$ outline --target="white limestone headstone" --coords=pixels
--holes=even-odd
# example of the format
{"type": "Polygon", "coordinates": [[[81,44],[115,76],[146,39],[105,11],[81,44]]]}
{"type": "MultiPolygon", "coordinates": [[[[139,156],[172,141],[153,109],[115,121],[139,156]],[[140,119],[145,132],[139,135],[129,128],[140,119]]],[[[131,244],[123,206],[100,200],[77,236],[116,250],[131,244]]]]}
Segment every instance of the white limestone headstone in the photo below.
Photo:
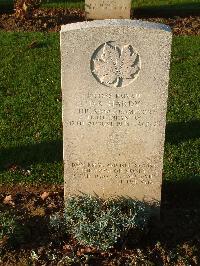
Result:
{"type": "Polygon", "coordinates": [[[120,196],[135,198],[142,201],[160,202],[161,196],[162,173],[167,103],[171,43],[172,35],[169,27],[165,25],[139,21],[125,20],[106,20],[102,21],[84,22],[62,26],[61,35],[62,83],[63,108],[64,160],[65,197],[81,193],[96,194],[105,198],[120,196]]]}
{"type": "Polygon", "coordinates": [[[85,0],[85,6],[86,18],[89,19],[128,19],[130,18],[131,10],[131,0],[85,0]]]}

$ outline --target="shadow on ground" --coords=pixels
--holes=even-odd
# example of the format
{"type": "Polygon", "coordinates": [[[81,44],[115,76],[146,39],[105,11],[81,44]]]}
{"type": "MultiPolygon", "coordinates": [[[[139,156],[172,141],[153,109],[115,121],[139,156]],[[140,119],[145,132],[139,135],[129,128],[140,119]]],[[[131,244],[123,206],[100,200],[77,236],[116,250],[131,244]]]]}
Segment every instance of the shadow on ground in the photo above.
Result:
{"type": "Polygon", "coordinates": [[[192,140],[200,138],[200,121],[198,120],[194,120],[192,121],[186,122],[168,123],[166,127],[166,142],[168,142],[172,144],[175,144],[189,140],[192,140]]]}
{"type": "MultiPolygon", "coordinates": [[[[161,217],[160,221],[154,222],[150,228],[150,230],[148,234],[144,236],[144,237],[140,243],[134,244],[134,240],[133,236],[129,235],[127,242],[127,246],[129,249],[136,248],[140,248],[145,250],[148,247],[154,248],[154,251],[156,252],[152,252],[152,260],[156,259],[155,262],[162,261],[162,250],[159,250],[159,247],[164,247],[165,251],[166,252],[175,250],[179,247],[183,247],[185,246],[189,248],[195,247],[198,254],[200,247],[200,203],[199,199],[200,195],[200,176],[193,179],[192,178],[188,181],[180,182],[164,182],[162,190],[162,194],[161,217]],[[158,251],[155,250],[158,247],[158,251]]],[[[176,257],[178,254],[176,250],[176,257]]],[[[162,263],[158,265],[163,265],[162,263]]]]}
{"type": "MultiPolygon", "coordinates": [[[[62,162],[63,158],[62,157],[63,152],[62,151],[62,140],[56,140],[51,142],[46,142],[35,144],[33,144],[5,149],[0,150],[0,171],[3,171],[9,168],[13,164],[22,166],[26,167],[33,164],[39,163],[43,163],[62,162]]],[[[172,144],[176,144],[182,142],[192,139],[200,138],[200,120],[195,120],[186,123],[182,122],[178,123],[171,123],[167,124],[166,131],[166,141],[172,144]]]]}
{"type": "Polygon", "coordinates": [[[158,17],[165,17],[167,18],[176,16],[183,17],[196,16],[200,16],[200,3],[187,3],[183,4],[165,5],[164,5],[144,7],[132,9],[132,18],[139,18],[158,17]]]}
{"type": "Polygon", "coordinates": [[[33,144],[6,149],[0,150],[0,171],[4,171],[8,169],[13,165],[17,165],[21,166],[26,167],[33,164],[42,163],[47,163],[60,162],[63,160],[62,157],[62,141],[57,140],[57,141],[39,143],[37,144],[33,144]]]}
{"type": "Polygon", "coordinates": [[[13,13],[14,9],[14,6],[13,2],[4,3],[6,2],[2,3],[1,4],[1,0],[0,1],[0,14],[7,13],[13,13]]]}

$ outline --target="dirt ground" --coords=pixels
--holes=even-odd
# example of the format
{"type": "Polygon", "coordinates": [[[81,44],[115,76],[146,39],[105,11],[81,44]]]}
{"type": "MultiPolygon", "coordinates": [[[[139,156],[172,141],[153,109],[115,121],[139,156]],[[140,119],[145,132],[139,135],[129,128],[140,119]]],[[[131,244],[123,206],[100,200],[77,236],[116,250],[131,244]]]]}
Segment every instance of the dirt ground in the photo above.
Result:
{"type": "MultiPolygon", "coordinates": [[[[60,27],[64,24],[85,21],[85,15],[83,11],[79,9],[46,9],[42,8],[34,11],[30,19],[22,19],[16,18],[15,14],[0,14],[0,29],[7,31],[37,31],[52,32],[56,32],[60,31],[60,27]]],[[[132,19],[141,19],[160,23],[164,23],[170,26],[173,30],[173,34],[178,35],[200,35],[200,16],[191,16],[183,17],[175,16],[167,18],[168,17],[156,17],[150,16],[147,18],[140,14],[132,14],[132,19]]]]}
{"type": "MultiPolygon", "coordinates": [[[[25,233],[23,232],[24,237],[14,242],[14,246],[4,248],[0,256],[0,265],[86,265],[200,265],[200,205],[198,200],[200,189],[190,192],[183,188],[179,187],[169,186],[163,187],[163,194],[161,214],[161,221],[151,227],[150,231],[145,235],[137,245],[131,235],[127,237],[127,241],[124,246],[117,246],[108,252],[101,252],[93,248],[84,247],[80,245],[71,237],[66,234],[61,234],[49,231],[48,226],[48,220],[51,215],[63,211],[64,206],[63,201],[63,186],[53,185],[36,186],[17,185],[12,187],[0,186],[0,211],[6,210],[20,218],[20,222],[24,227],[25,233]]],[[[6,242],[0,245],[5,246],[6,242]]]]}

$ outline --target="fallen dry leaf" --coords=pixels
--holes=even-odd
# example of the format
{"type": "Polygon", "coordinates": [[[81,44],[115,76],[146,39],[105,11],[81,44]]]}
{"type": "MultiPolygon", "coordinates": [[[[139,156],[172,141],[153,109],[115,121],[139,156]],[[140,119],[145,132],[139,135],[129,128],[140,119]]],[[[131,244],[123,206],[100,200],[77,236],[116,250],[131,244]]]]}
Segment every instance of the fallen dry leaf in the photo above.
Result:
{"type": "Polygon", "coordinates": [[[30,215],[33,216],[41,216],[39,217],[45,216],[45,209],[43,208],[36,208],[36,209],[31,211],[30,215]]]}
{"type": "Polygon", "coordinates": [[[0,241],[0,248],[4,246],[7,242],[8,241],[8,237],[7,236],[3,236],[3,237],[0,241]]]}
{"type": "Polygon", "coordinates": [[[84,254],[93,252],[96,250],[94,248],[88,247],[84,247],[86,248],[81,248],[77,251],[77,255],[80,256],[84,254]]]}
{"type": "Polygon", "coordinates": [[[43,192],[41,195],[42,200],[44,200],[48,197],[50,193],[48,192],[43,192]]]}
{"type": "Polygon", "coordinates": [[[15,205],[13,201],[12,200],[12,195],[9,195],[5,197],[3,201],[4,204],[6,204],[14,206],[15,205]]]}
{"type": "Polygon", "coordinates": [[[9,166],[9,170],[12,172],[14,172],[18,170],[19,169],[20,169],[19,165],[13,164],[9,166]]]}
{"type": "Polygon", "coordinates": [[[72,251],[72,246],[68,244],[66,244],[63,246],[63,250],[68,251],[72,251]]]}
{"type": "Polygon", "coordinates": [[[34,48],[36,48],[38,46],[38,42],[36,41],[32,41],[28,46],[29,49],[34,48]]]}
{"type": "Polygon", "coordinates": [[[47,207],[50,209],[56,208],[56,205],[53,203],[49,204],[47,207]]]}

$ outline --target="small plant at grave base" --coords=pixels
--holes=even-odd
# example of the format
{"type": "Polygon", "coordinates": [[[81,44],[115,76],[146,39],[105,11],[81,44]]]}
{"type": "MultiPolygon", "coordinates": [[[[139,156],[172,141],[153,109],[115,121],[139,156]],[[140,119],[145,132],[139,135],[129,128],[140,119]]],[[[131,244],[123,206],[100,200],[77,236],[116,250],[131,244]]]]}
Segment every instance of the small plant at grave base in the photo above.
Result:
{"type": "Polygon", "coordinates": [[[0,248],[9,247],[15,247],[25,242],[30,233],[29,229],[24,224],[19,221],[19,217],[15,216],[16,215],[11,212],[7,212],[0,212],[0,248]]]}
{"type": "Polygon", "coordinates": [[[93,247],[102,250],[106,250],[113,247],[117,243],[124,243],[129,232],[135,230],[135,237],[138,237],[138,232],[145,232],[149,223],[150,213],[148,204],[135,200],[122,198],[112,199],[106,201],[96,197],[84,195],[69,198],[66,203],[65,214],[64,213],[65,222],[68,232],[76,238],[80,244],[93,247]]]}
{"type": "Polygon", "coordinates": [[[63,236],[66,232],[66,222],[64,218],[63,214],[57,213],[50,215],[49,224],[49,231],[55,233],[55,234],[50,235],[54,237],[57,239],[60,237],[62,238],[63,236]]]}
{"type": "Polygon", "coordinates": [[[17,224],[14,218],[7,212],[0,212],[0,247],[4,246],[13,235],[15,230],[17,226],[17,224]]]}

